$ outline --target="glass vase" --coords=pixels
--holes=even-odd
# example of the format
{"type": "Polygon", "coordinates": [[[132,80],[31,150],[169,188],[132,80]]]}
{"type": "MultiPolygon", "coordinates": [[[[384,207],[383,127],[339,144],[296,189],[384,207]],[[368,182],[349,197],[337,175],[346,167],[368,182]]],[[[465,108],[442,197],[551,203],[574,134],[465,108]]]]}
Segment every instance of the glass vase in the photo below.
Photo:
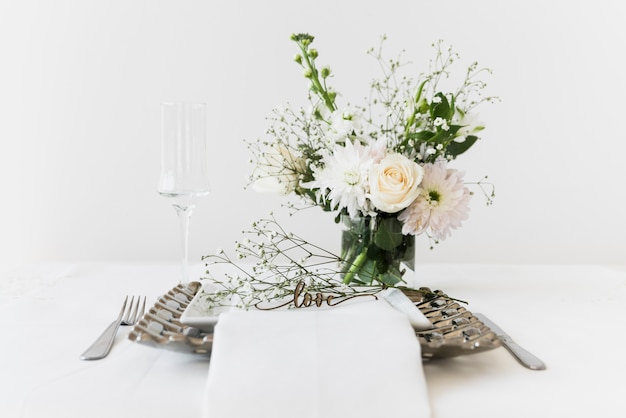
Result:
{"type": "Polygon", "coordinates": [[[415,235],[402,235],[402,223],[394,216],[379,216],[373,217],[367,216],[352,218],[346,215],[341,215],[341,222],[343,227],[342,234],[341,257],[341,275],[344,283],[355,285],[379,285],[394,286],[412,281],[415,268],[415,235]]]}

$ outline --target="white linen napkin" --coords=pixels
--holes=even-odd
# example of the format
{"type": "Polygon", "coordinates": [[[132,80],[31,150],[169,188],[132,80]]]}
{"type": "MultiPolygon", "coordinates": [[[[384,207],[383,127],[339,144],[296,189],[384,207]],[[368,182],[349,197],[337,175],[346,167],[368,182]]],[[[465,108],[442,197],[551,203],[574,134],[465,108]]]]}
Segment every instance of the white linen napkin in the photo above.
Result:
{"type": "Polygon", "coordinates": [[[214,341],[205,393],[204,414],[206,418],[272,417],[325,418],[342,417],[376,418],[387,417],[430,417],[430,409],[422,367],[420,347],[407,317],[381,300],[356,303],[328,310],[315,309],[279,311],[235,311],[222,314],[215,329],[214,341]]]}

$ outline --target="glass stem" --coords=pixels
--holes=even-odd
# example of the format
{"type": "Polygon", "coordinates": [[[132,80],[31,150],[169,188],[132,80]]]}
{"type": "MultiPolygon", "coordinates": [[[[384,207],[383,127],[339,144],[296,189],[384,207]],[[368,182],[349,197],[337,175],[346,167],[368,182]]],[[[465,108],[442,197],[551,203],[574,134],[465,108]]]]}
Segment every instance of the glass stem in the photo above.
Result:
{"type": "Polygon", "coordinates": [[[188,252],[189,230],[189,220],[194,207],[193,205],[187,206],[174,205],[180,223],[182,251],[182,275],[180,283],[186,285],[189,281],[189,271],[188,252]]]}

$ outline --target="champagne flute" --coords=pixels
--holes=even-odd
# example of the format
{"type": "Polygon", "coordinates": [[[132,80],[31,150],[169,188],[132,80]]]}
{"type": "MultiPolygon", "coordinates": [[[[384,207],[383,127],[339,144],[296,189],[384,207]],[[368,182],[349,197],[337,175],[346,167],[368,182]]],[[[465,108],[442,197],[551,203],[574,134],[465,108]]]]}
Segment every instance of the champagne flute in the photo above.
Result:
{"type": "Polygon", "coordinates": [[[158,189],[160,195],[170,199],[179,219],[182,243],[182,276],[180,283],[185,284],[189,282],[188,242],[190,217],[199,199],[210,194],[208,167],[206,104],[202,103],[163,103],[161,108],[162,112],[161,141],[161,171],[158,189]]]}

